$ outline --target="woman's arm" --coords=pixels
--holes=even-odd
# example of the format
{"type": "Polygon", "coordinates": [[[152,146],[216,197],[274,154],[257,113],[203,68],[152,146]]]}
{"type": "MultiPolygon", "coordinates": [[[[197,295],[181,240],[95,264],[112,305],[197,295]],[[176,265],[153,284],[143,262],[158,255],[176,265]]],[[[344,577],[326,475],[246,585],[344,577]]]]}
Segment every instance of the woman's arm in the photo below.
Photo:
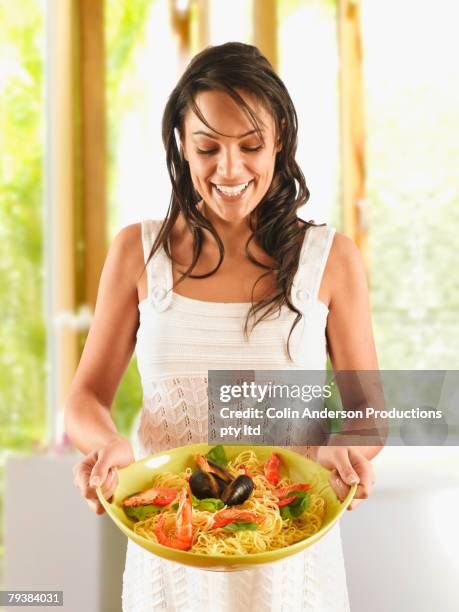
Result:
{"type": "MultiPolygon", "coordinates": [[[[369,292],[366,272],[362,257],[354,242],[342,234],[336,234],[331,249],[324,274],[323,284],[329,292],[330,303],[326,334],[329,354],[334,371],[355,371],[378,370],[378,364],[372,328],[369,292]]],[[[359,479],[356,497],[349,508],[353,509],[358,503],[358,499],[364,499],[370,494],[374,479],[373,469],[370,462],[384,446],[346,446],[346,438],[335,433],[331,445],[315,448],[316,459],[333,470],[332,485],[342,498],[348,492],[348,486],[359,479]]]]}
{"type": "Polygon", "coordinates": [[[94,316],[77,371],[71,385],[65,405],[65,429],[75,447],[85,454],[83,460],[74,466],[74,482],[80,489],[90,508],[98,514],[102,514],[104,509],[96,494],[96,487],[100,486],[105,499],[110,499],[118,483],[116,469],[131,464],[135,459],[129,440],[120,435],[111,417],[110,410],[119,383],[133,353],[139,321],[136,281],[140,275],[143,263],[140,223],[123,228],[115,238],[109,250],[101,275],[94,316]]]}
{"type": "MultiPolygon", "coordinates": [[[[328,350],[334,371],[366,371],[379,370],[372,327],[370,301],[366,270],[361,254],[354,242],[342,234],[336,234],[334,241],[334,247],[330,254],[330,267],[333,272],[333,277],[330,282],[331,286],[331,296],[327,326],[327,336],[328,350]]],[[[370,460],[376,456],[384,446],[361,446],[361,450],[370,460]]],[[[339,440],[337,434],[334,440],[339,440]]]]}
{"type": "Polygon", "coordinates": [[[135,274],[139,274],[139,259],[143,262],[141,247],[139,223],[123,228],[115,238],[109,250],[101,275],[94,316],[77,370],[71,385],[65,405],[65,428],[73,444],[85,454],[102,446],[118,435],[117,431],[110,414],[111,405],[123,374],[133,353],[138,325],[138,299],[135,274]]]}

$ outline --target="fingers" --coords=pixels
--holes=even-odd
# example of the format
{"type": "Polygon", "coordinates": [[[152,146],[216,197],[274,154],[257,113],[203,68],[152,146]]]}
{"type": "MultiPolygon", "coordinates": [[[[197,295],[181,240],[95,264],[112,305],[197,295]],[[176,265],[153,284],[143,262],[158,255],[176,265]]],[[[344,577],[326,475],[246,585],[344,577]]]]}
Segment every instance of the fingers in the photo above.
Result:
{"type": "Polygon", "coordinates": [[[342,451],[336,453],[335,466],[341,479],[345,484],[350,485],[356,484],[360,481],[359,475],[354,468],[353,464],[351,463],[350,454],[347,449],[342,449],[342,451]]]}
{"type": "Polygon", "coordinates": [[[116,469],[112,467],[109,471],[107,478],[102,487],[102,494],[107,501],[110,501],[111,498],[118,485],[118,477],[116,471],[116,469]]]}
{"type": "Polygon", "coordinates": [[[335,492],[340,501],[344,500],[349,492],[350,488],[341,478],[336,469],[333,469],[329,477],[329,482],[332,488],[335,492]]]}
{"type": "Polygon", "coordinates": [[[90,485],[95,487],[98,486],[102,486],[107,479],[109,470],[111,466],[109,459],[110,459],[109,455],[104,449],[100,449],[97,454],[97,459],[92,469],[90,476],[90,485]]]}
{"type": "Polygon", "coordinates": [[[351,511],[353,510],[361,504],[363,500],[361,499],[356,499],[354,498],[351,503],[346,510],[351,511]]]}
{"type": "Polygon", "coordinates": [[[74,483],[80,490],[82,495],[86,500],[91,509],[100,515],[105,511],[97,495],[96,488],[99,487],[104,498],[110,502],[114,492],[118,485],[117,467],[124,467],[135,461],[133,449],[128,439],[117,435],[103,447],[90,453],[79,463],[73,467],[74,483]]]}
{"type": "Polygon", "coordinates": [[[348,510],[354,510],[363,500],[368,498],[372,491],[375,480],[374,470],[372,464],[365,456],[351,448],[336,455],[334,463],[335,467],[332,471],[329,477],[330,484],[340,501],[344,500],[349,492],[351,483],[356,480],[358,484],[355,495],[351,503],[348,507],[348,510]]]}
{"type": "MultiPolygon", "coordinates": [[[[99,515],[105,512],[104,508],[98,498],[96,490],[97,487],[91,484],[92,479],[90,478],[93,468],[87,457],[84,461],[74,466],[72,470],[74,475],[74,485],[80,489],[82,495],[86,500],[90,508],[99,515]]],[[[118,477],[116,472],[116,468],[113,467],[108,470],[106,477],[100,486],[102,494],[107,501],[110,501],[118,485],[118,477]]],[[[92,460],[97,462],[97,452],[92,460]]]]}
{"type": "Polygon", "coordinates": [[[98,515],[104,514],[105,510],[104,508],[98,499],[94,500],[88,499],[86,500],[91,510],[92,510],[98,515]]]}
{"type": "Polygon", "coordinates": [[[359,484],[356,491],[355,499],[367,499],[371,493],[375,480],[374,468],[370,461],[364,456],[350,449],[350,457],[353,465],[359,477],[359,484]]]}

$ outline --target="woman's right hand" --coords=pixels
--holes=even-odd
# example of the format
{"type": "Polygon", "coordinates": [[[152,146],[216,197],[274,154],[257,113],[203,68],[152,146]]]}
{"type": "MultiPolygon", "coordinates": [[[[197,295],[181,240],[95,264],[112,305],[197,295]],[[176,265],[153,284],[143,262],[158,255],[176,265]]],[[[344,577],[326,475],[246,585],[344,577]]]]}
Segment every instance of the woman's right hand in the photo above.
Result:
{"type": "Polygon", "coordinates": [[[75,486],[79,487],[82,495],[86,500],[91,509],[99,515],[104,513],[105,511],[97,496],[96,489],[99,485],[105,498],[109,501],[118,484],[118,479],[116,468],[123,468],[135,461],[134,453],[131,444],[128,439],[119,435],[114,438],[104,446],[86,455],[83,460],[74,466],[73,470],[75,486]]]}

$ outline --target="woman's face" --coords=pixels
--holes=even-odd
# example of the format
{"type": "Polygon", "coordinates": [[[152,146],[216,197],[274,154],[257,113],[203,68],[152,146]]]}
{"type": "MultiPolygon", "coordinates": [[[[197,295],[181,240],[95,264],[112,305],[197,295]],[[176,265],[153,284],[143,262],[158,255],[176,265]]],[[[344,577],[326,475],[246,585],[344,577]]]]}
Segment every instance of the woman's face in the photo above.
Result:
{"type": "Polygon", "coordinates": [[[193,183],[195,188],[210,209],[223,220],[230,222],[240,221],[249,215],[260,202],[268,190],[273,178],[276,153],[282,148],[275,143],[275,125],[272,116],[248,94],[241,91],[238,92],[256,114],[263,132],[264,145],[244,113],[227,93],[216,91],[200,92],[196,98],[196,103],[205,119],[213,129],[209,129],[190,109],[185,116],[184,125],[185,138],[182,142],[183,153],[188,162],[193,183]]]}

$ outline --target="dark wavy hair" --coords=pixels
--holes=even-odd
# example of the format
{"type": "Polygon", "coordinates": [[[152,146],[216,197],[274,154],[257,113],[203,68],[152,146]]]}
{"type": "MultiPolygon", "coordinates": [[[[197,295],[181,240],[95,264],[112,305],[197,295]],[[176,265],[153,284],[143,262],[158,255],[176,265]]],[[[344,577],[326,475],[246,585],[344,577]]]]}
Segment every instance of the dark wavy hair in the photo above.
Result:
{"type": "Polygon", "coordinates": [[[247,258],[256,265],[266,270],[257,280],[252,289],[251,306],[244,325],[244,337],[248,340],[249,319],[254,318],[252,328],[275,311],[279,312],[283,304],[297,314],[287,340],[287,352],[290,360],[289,340],[302,315],[291,301],[291,290],[294,277],[298,268],[301,246],[310,223],[297,217],[297,209],[308,201],[309,193],[304,176],[295,159],[298,127],[296,111],[287,89],[269,62],[255,46],[237,42],[229,42],[221,45],[208,47],[192,59],[168,99],[162,119],[162,137],[166,152],[167,165],[172,187],[172,192],[168,211],[145,265],[159,248],[163,247],[168,257],[173,260],[168,244],[170,233],[181,211],[193,239],[193,261],[175,285],[187,278],[207,278],[218,270],[224,259],[224,245],[217,232],[196,206],[202,198],[194,188],[188,164],[181,153],[174,130],[184,137],[184,118],[190,108],[203,123],[219,134],[204,118],[195,101],[198,93],[213,90],[224,92],[232,98],[246,115],[263,142],[259,119],[237,90],[251,94],[274,118],[276,138],[283,145],[276,157],[273,179],[267,193],[249,216],[249,226],[252,232],[245,246],[247,258]],[[204,237],[203,228],[212,234],[219,248],[220,258],[215,268],[202,276],[192,274],[200,256],[204,237]],[[276,280],[276,290],[267,298],[255,303],[253,299],[255,287],[262,278],[273,273],[276,280]],[[252,239],[272,258],[272,267],[256,260],[248,249],[252,239]]]}

